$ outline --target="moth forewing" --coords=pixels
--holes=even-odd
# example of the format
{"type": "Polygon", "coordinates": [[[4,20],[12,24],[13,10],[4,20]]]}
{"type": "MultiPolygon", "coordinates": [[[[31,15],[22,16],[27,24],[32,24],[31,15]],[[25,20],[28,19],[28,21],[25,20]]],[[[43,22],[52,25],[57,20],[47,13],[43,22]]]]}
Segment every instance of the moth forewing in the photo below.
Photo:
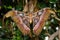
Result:
{"type": "Polygon", "coordinates": [[[23,22],[21,17],[19,16],[21,15],[18,15],[17,11],[10,11],[6,13],[4,17],[4,20],[6,16],[6,18],[11,17],[11,18],[16,24],[18,28],[23,34],[24,35],[28,35],[30,31],[30,28],[26,26],[23,22]]]}
{"type": "Polygon", "coordinates": [[[36,35],[39,35],[41,32],[45,24],[45,23],[48,19],[51,13],[55,13],[55,12],[47,8],[45,8],[44,11],[43,11],[41,16],[40,17],[39,21],[35,26],[33,29],[33,33],[36,35]]]}

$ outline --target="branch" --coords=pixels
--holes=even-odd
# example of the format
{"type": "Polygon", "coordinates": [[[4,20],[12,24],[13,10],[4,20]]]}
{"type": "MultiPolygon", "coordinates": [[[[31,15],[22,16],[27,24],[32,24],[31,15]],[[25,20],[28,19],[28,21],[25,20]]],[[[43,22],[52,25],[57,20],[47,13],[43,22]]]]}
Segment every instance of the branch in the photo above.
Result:
{"type": "Polygon", "coordinates": [[[60,21],[60,19],[56,16],[55,12],[52,16],[53,17],[59,21],[60,21]]]}
{"type": "Polygon", "coordinates": [[[60,29],[58,34],[59,40],[60,40],[60,29]]]}
{"type": "Polygon", "coordinates": [[[50,36],[50,35],[47,31],[47,33],[45,33],[49,38],[50,36]]]}
{"type": "Polygon", "coordinates": [[[59,31],[60,30],[57,31],[50,36],[48,40],[52,40],[58,35],[59,31]]]}
{"type": "Polygon", "coordinates": [[[59,17],[58,19],[57,16],[55,16],[55,20],[56,18],[59,22],[60,21],[59,17]]]}
{"type": "MultiPolygon", "coordinates": [[[[24,7],[23,10],[24,12],[28,12],[28,0],[25,0],[25,4],[26,2],[25,6],[22,7],[24,7]]],[[[24,2],[24,0],[22,1],[24,2]]],[[[24,3],[22,4],[24,5],[24,3]]]]}

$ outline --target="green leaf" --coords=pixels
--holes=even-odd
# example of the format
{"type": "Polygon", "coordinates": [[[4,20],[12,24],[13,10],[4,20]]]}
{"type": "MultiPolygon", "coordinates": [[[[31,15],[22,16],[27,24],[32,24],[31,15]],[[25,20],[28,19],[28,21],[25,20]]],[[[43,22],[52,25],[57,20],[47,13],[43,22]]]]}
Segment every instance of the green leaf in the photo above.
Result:
{"type": "Polygon", "coordinates": [[[49,0],[50,3],[56,3],[56,0],[49,0]]]}

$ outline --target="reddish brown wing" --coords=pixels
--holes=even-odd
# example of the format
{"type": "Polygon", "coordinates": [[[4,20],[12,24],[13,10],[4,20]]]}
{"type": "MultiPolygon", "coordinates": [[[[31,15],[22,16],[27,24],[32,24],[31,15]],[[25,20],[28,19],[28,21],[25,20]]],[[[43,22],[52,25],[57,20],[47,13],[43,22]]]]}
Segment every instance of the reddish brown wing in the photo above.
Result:
{"type": "Polygon", "coordinates": [[[36,35],[39,35],[41,32],[44,26],[46,21],[48,18],[50,14],[47,9],[43,9],[45,10],[43,11],[41,16],[40,17],[39,22],[35,25],[33,29],[33,33],[36,35]]]}
{"type": "Polygon", "coordinates": [[[17,11],[8,11],[10,12],[6,13],[5,17],[11,17],[12,19],[16,24],[19,30],[25,35],[29,34],[30,32],[30,28],[26,26],[23,22],[21,17],[19,16],[17,11]]]}
{"type": "Polygon", "coordinates": [[[29,27],[26,26],[23,22],[20,16],[16,16],[12,18],[21,32],[25,35],[29,34],[30,30],[29,27]]]}

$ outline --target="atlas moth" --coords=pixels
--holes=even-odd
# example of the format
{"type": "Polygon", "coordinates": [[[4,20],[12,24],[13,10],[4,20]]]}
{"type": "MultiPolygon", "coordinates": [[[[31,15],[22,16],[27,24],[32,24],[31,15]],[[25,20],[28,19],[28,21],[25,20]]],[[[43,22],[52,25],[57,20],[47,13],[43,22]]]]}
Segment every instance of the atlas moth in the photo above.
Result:
{"type": "Polygon", "coordinates": [[[33,24],[33,30],[32,28],[33,34],[38,36],[41,32],[45,24],[45,23],[48,19],[51,14],[55,15],[56,16],[54,11],[52,10],[50,9],[52,8],[44,8],[36,12],[28,12],[26,13],[21,11],[13,10],[12,10],[8,12],[3,16],[6,18],[11,17],[11,18],[16,24],[18,28],[23,34],[24,35],[30,35],[31,33],[30,24],[33,23],[32,26],[33,24]]]}

